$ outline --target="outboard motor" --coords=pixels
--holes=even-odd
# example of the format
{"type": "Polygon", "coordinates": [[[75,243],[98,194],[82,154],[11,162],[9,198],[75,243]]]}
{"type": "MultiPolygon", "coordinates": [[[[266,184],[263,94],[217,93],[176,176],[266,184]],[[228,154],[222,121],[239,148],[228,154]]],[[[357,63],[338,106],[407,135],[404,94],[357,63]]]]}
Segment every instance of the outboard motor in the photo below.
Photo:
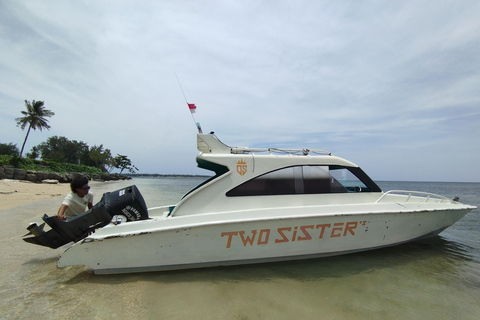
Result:
{"type": "Polygon", "coordinates": [[[148,219],[148,211],[144,200],[137,187],[134,185],[123,189],[108,193],[105,193],[99,203],[103,205],[111,216],[111,217],[123,215],[126,219],[126,221],[132,221],[148,219]]]}
{"type": "Polygon", "coordinates": [[[84,238],[96,229],[109,224],[112,220],[116,223],[148,219],[148,211],[143,197],[136,186],[133,185],[122,189],[104,194],[101,200],[91,209],[83,213],[65,221],[61,221],[55,216],[50,217],[45,214],[42,218],[45,223],[39,226],[35,223],[31,224],[27,227],[28,233],[24,236],[23,240],[30,243],[49,247],[55,249],[71,241],[76,242],[84,238]],[[52,229],[46,232],[43,229],[46,222],[52,229]],[[33,237],[24,237],[34,235],[33,237]]]}

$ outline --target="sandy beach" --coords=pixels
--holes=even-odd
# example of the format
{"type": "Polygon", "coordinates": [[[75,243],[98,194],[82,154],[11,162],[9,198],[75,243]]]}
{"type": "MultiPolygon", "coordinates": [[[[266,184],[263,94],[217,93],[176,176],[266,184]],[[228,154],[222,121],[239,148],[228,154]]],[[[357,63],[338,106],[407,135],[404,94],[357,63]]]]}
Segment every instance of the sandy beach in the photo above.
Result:
{"type": "MultiPolygon", "coordinates": [[[[478,212],[473,213],[432,240],[350,255],[322,259],[230,267],[101,276],[82,266],[57,268],[57,259],[71,244],[54,250],[24,242],[21,236],[27,233],[26,227],[32,222],[41,222],[42,214],[55,215],[65,195],[69,190],[69,184],[40,184],[11,180],[0,180],[0,319],[123,319],[318,319],[455,319],[477,319],[480,312],[478,233],[473,228],[478,225],[478,212]]],[[[109,182],[89,182],[96,204],[103,194],[136,184],[150,207],[170,203],[199,181],[191,178],[148,178],[109,182]],[[183,184],[181,190],[174,187],[183,184]]],[[[449,184],[449,194],[463,194],[466,202],[477,205],[480,185],[449,184]]],[[[411,185],[407,183],[399,189],[417,189],[418,183],[411,185]]],[[[427,184],[436,189],[443,184],[427,184]]]]}
{"type": "MultiPolygon", "coordinates": [[[[0,248],[0,281],[1,285],[0,294],[0,319],[21,319],[34,317],[40,319],[62,318],[67,319],[84,319],[93,317],[84,314],[85,306],[78,308],[78,292],[83,292],[81,300],[88,296],[89,303],[95,300],[95,295],[85,294],[89,285],[81,283],[82,289],[72,293],[68,290],[64,291],[65,283],[78,276],[87,281],[93,276],[91,272],[84,272],[83,267],[73,267],[66,270],[57,269],[56,264],[58,257],[65,247],[54,250],[45,247],[32,245],[22,241],[22,235],[27,233],[26,227],[32,222],[42,223],[42,214],[55,215],[64,197],[70,190],[69,183],[58,184],[36,183],[24,181],[4,179],[0,181],[0,248]]],[[[89,181],[95,204],[100,200],[103,193],[113,191],[129,184],[129,181],[104,182],[89,181]]],[[[122,309],[121,311],[130,316],[134,315],[122,309]]]]}
{"type": "Polygon", "coordinates": [[[67,183],[50,184],[46,183],[36,183],[27,181],[13,180],[6,179],[4,180],[0,180],[0,210],[10,209],[27,203],[53,198],[59,196],[65,196],[70,190],[70,185],[67,183]]]}

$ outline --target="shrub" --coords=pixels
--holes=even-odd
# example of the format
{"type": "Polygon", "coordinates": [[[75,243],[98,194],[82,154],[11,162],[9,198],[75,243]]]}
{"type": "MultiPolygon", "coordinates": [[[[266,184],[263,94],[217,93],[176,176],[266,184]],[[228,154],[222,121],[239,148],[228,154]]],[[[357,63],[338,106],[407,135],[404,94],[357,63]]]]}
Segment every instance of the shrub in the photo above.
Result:
{"type": "Polygon", "coordinates": [[[24,158],[17,156],[0,155],[0,165],[6,165],[21,169],[35,171],[41,171],[63,173],[77,172],[91,174],[101,174],[102,172],[100,169],[88,166],[71,164],[69,163],[61,163],[50,161],[40,161],[27,158],[24,158]]]}

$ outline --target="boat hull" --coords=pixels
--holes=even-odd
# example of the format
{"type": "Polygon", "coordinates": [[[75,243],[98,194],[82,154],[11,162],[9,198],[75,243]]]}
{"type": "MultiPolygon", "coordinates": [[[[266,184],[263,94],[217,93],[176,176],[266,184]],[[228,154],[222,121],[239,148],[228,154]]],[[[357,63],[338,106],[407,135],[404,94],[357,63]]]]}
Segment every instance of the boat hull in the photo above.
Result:
{"type": "Polygon", "coordinates": [[[99,230],[93,235],[73,245],[64,252],[58,262],[58,266],[85,265],[93,269],[96,274],[123,273],[182,269],[294,260],[338,255],[392,246],[436,235],[460,219],[472,209],[467,206],[461,208],[421,209],[417,206],[415,210],[391,211],[382,208],[383,212],[369,212],[341,214],[299,214],[293,211],[290,216],[284,212],[270,219],[254,218],[255,212],[245,213],[245,219],[217,220],[215,214],[192,218],[168,218],[126,223],[125,225],[111,225],[99,230]]]}

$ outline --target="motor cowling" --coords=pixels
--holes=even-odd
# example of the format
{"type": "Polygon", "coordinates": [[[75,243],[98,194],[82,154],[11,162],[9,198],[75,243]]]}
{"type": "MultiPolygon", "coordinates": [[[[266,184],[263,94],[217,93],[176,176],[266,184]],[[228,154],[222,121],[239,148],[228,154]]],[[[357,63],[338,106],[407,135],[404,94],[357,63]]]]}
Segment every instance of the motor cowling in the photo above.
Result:
{"type": "Polygon", "coordinates": [[[99,204],[104,206],[111,217],[118,215],[122,215],[126,217],[127,221],[143,220],[148,219],[148,210],[143,197],[136,186],[134,185],[122,189],[104,194],[102,198],[99,202],[99,204]]]}

